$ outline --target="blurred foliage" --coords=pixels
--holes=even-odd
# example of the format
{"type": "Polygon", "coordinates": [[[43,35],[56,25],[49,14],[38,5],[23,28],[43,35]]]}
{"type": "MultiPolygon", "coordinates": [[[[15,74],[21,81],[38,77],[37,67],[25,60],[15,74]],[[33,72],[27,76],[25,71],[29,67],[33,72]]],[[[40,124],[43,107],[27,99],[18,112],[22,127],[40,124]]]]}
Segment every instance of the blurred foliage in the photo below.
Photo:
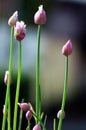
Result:
{"type": "Polygon", "coordinates": [[[52,0],[23,0],[22,3],[22,9],[20,9],[24,12],[22,12],[24,21],[28,24],[33,24],[33,18],[35,13],[40,5],[43,4],[45,10],[48,12],[48,8],[49,10],[51,3],[50,5],[51,1],[52,0]]]}

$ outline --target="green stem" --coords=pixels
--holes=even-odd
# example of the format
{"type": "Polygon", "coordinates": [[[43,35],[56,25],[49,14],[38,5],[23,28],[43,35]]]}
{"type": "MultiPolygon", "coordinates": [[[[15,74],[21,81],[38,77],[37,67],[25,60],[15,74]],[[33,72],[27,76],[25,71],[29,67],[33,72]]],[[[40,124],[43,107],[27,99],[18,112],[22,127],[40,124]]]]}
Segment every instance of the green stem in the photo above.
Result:
{"type": "Polygon", "coordinates": [[[17,105],[19,97],[20,86],[21,72],[21,60],[22,60],[21,56],[22,58],[21,54],[22,54],[21,41],[18,41],[18,71],[17,84],[16,92],[15,101],[14,115],[13,126],[13,130],[16,130],[17,122],[17,118],[18,104],[17,105]]]}
{"type": "MultiPolygon", "coordinates": [[[[22,120],[23,112],[22,108],[20,111],[19,120],[18,130],[21,130],[22,120]]],[[[22,104],[24,101],[24,99],[22,99],[22,104]]]]}
{"type": "Polygon", "coordinates": [[[28,119],[28,130],[30,130],[30,121],[28,119]]]}
{"type": "Polygon", "coordinates": [[[61,130],[62,128],[62,124],[64,111],[66,100],[67,93],[67,89],[68,77],[68,56],[66,56],[65,61],[66,65],[65,66],[65,76],[64,85],[63,96],[61,110],[62,112],[61,113],[58,126],[58,130],[61,130]]]}
{"type": "Polygon", "coordinates": [[[53,130],[56,130],[56,119],[54,119],[53,126],[53,130]]]}
{"type": "MultiPolygon", "coordinates": [[[[36,64],[36,114],[38,118],[40,118],[41,108],[41,97],[40,84],[40,39],[41,31],[41,27],[42,26],[38,25],[38,40],[37,51],[36,64]]],[[[38,123],[38,119],[37,118],[36,123],[38,123]]]]}
{"type": "Polygon", "coordinates": [[[11,75],[12,71],[12,59],[13,47],[14,33],[14,27],[11,27],[11,32],[10,45],[10,53],[9,66],[9,73],[7,85],[6,95],[5,100],[5,108],[3,117],[2,126],[2,130],[5,130],[6,120],[6,116],[7,104],[8,106],[8,130],[10,130],[11,126],[10,128],[11,122],[11,109],[10,105],[11,107],[10,96],[10,85],[11,77],[12,73],[11,75]]]}

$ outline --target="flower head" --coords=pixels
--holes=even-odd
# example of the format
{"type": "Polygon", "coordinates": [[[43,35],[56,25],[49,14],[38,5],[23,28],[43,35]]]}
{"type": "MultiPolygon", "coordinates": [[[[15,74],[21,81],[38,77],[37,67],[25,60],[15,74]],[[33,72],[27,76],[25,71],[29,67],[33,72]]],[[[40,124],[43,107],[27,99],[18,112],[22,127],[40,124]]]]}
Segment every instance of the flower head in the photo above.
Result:
{"type": "Polygon", "coordinates": [[[32,130],[41,130],[41,128],[40,124],[38,124],[34,126],[32,130]]]}
{"type": "Polygon", "coordinates": [[[72,53],[72,43],[69,39],[66,44],[63,46],[62,50],[62,54],[66,56],[73,54],[72,53]]]}
{"type": "Polygon", "coordinates": [[[23,40],[26,34],[26,26],[23,21],[19,21],[21,22],[17,21],[16,24],[15,28],[14,29],[14,34],[15,38],[19,41],[23,40]]]}
{"type": "Polygon", "coordinates": [[[18,21],[18,11],[17,11],[13,13],[13,15],[9,18],[8,23],[9,26],[15,26],[17,21],[18,21]]]}
{"type": "Polygon", "coordinates": [[[26,103],[18,103],[19,106],[23,111],[28,112],[26,111],[30,110],[30,104],[26,103]]]}
{"type": "MultiPolygon", "coordinates": [[[[57,118],[59,119],[62,112],[62,110],[59,110],[57,114],[57,118]]],[[[63,112],[63,120],[65,117],[65,112],[63,112]]]]}
{"type": "Polygon", "coordinates": [[[38,7],[38,11],[35,13],[34,18],[34,23],[36,24],[40,24],[41,25],[46,23],[46,13],[44,9],[43,10],[43,5],[41,5],[38,7]]]}
{"type": "MultiPolygon", "coordinates": [[[[9,71],[6,71],[5,73],[4,82],[7,86],[8,81],[9,71]]],[[[12,82],[12,78],[10,81],[10,85],[12,82]]]]}
{"type": "Polygon", "coordinates": [[[26,119],[29,120],[32,118],[32,114],[31,111],[27,111],[26,114],[26,119]]]}

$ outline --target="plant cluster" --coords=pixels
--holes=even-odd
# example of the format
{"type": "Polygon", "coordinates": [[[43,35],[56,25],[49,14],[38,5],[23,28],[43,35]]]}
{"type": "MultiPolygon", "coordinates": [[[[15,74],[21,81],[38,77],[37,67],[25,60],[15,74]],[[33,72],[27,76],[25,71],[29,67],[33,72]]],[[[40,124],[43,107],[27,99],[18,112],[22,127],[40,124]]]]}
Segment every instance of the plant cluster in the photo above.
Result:
{"type": "MultiPolygon", "coordinates": [[[[22,61],[22,40],[25,38],[26,34],[26,25],[23,21],[19,21],[18,16],[18,11],[17,11],[9,18],[8,23],[8,24],[11,28],[10,47],[10,53],[9,64],[9,68],[5,73],[4,82],[7,86],[5,101],[5,103],[3,109],[3,115],[2,126],[2,130],[6,130],[6,126],[8,130],[16,130],[18,126],[18,130],[21,130],[22,118],[23,111],[25,112],[27,121],[28,121],[28,125],[26,129],[26,130],[30,130],[31,129],[30,124],[31,126],[31,121],[32,117],[34,118],[35,122],[35,126],[33,126],[33,130],[46,130],[47,115],[43,114],[45,113],[41,111],[41,95],[40,76],[40,44],[41,30],[41,26],[46,23],[47,18],[45,10],[43,9],[43,5],[40,5],[37,12],[35,13],[34,18],[34,23],[38,25],[37,40],[37,44],[36,63],[36,106],[34,110],[33,105],[32,107],[31,103],[24,102],[24,100],[21,101],[21,103],[19,103],[19,99],[20,85],[21,79],[22,61]],[[12,69],[13,51],[14,37],[18,42],[18,68],[17,81],[15,98],[14,111],[13,122],[13,126],[10,125],[12,125],[11,116],[11,109],[10,90],[10,86],[12,83],[12,69]],[[20,115],[19,124],[17,123],[18,107],[20,107],[20,115]],[[7,126],[6,124],[7,122],[7,126]]],[[[57,114],[57,118],[59,119],[58,127],[57,129],[56,120],[54,117],[53,130],[61,130],[62,128],[62,123],[63,119],[65,116],[65,105],[67,92],[68,76],[68,56],[71,55],[72,51],[72,43],[69,39],[65,45],[64,45],[62,49],[62,53],[65,57],[65,75],[64,86],[62,102],[61,110],[59,110],[57,114]]]]}

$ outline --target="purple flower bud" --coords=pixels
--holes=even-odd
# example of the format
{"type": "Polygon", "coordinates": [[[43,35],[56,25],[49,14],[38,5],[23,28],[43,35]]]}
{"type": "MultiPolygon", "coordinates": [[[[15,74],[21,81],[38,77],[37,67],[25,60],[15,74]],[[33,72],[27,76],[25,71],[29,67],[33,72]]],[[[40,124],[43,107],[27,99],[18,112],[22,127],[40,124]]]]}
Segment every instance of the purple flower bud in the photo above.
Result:
{"type": "Polygon", "coordinates": [[[38,124],[34,126],[32,130],[41,130],[41,128],[40,124],[38,124]]]}
{"type": "Polygon", "coordinates": [[[62,50],[62,54],[66,56],[71,55],[72,51],[72,43],[69,39],[66,44],[63,46],[62,50]]]}
{"type": "Polygon", "coordinates": [[[26,112],[29,110],[30,110],[30,104],[28,103],[18,103],[18,104],[20,108],[21,109],[26,112]]]}
{"type": "Polygon", "coordinates": [[[14,34],[15,38],[19,41],[23,40],[26,34],[26,26],[23,21],[19,21],[21,22],[17,21],[16,24],[15,28],[14,29],[14,34]]]}
{"type": "Polygon", "coordinates": [[[15,26],[17,21],[18,21],[18,11],[17,11],[13,13],[13,15],[9,18],[8,23],[9,26],[15,26]]]}
{"type": "Polygon", "coordinates": [[[40,5],[37,12],[35,13],[34,18],[34,23],[36,24],[40,24],[41,25],[46,23],[46,13],[44,9],[43,10],[43,5],[40,5]]]}
{"type": "MultiPolygon", "coordinates": [[[[59,120],[62,110],[59,110],[57,114],[57,117],[59,120]]],[[[63,120],[65,117],[65,112],[63,112],[63,120]]]]}
{"type": "Polygon", "coordinates": [[[27,111],[26,114],[26,119],[29,120],[32,118],[32,114],[31,111],[27,111]]]}
{"type": "MultiPolygon", "coordinates": [[[[5,73],[4,82],[7,86],[8,81],[9,71],[6,71],[5,73]]],[[[12,78],[10,81],[10,85],[12,82],[12,78]]]]}

